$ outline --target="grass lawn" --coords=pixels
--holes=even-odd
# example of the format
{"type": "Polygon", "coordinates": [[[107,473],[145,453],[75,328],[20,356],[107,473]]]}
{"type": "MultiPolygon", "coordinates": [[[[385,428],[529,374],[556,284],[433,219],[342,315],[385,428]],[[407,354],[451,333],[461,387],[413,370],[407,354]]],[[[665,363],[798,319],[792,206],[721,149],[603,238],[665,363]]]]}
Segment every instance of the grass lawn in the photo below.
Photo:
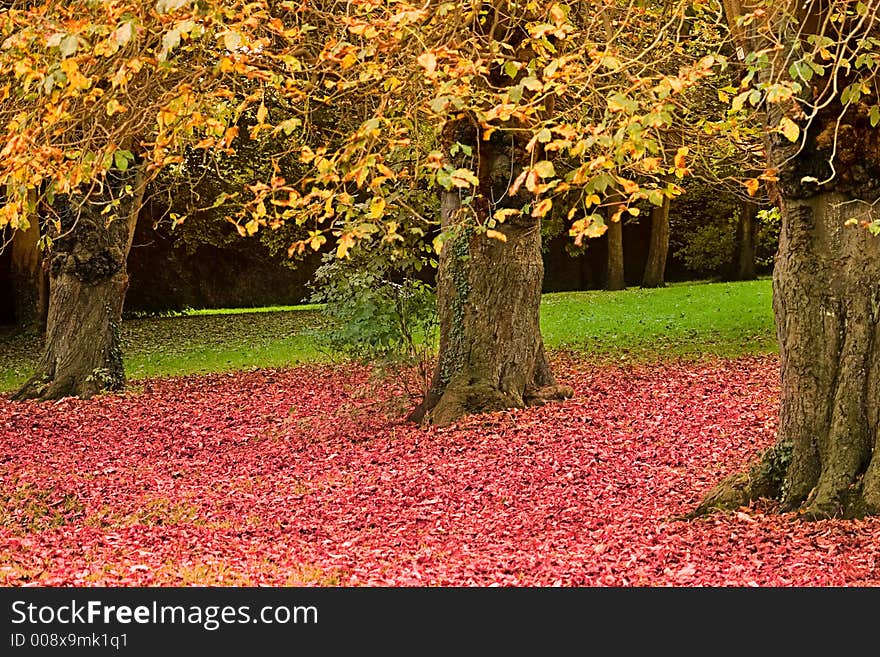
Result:
{"type": "MultiPolygon", "coordinates": [[[[545,294],[542,305],[542,328],[547,348],[577,351],[597,360],[653,361],[673,357],[732,356],[773,352],[777,349],[771,305],[771,281],[767,278],[749,282],[675,284],[656,290],[631,289],[618,292],[592,291],[545,294]]],[[[332,358],[320,350],[313,336],[323,322],[319,306],[307,306],[233,310],[195,311],[172,317],[128,319],[123,322],[122,338],[129,379],[246,369],[256,367],[278,367],[332,358]]],[[[40,339],[0,329],[0,391],[10,391],[22,383],[34,370],[40,350],[40,339]]]]}
{"type": "Polygon", "coordinates": [[[547,348],[579,350],[597,358],[618,360],[651,361],[672,357],[699,357],[703,355],[726,357],[775,352],[777,348],[771,298],[771,279],[765,278],[749,282],[675,284],[659,289],[630,289],[617,292],[593,291],[544,294],[542,308],[542,331],[547,348]]]}

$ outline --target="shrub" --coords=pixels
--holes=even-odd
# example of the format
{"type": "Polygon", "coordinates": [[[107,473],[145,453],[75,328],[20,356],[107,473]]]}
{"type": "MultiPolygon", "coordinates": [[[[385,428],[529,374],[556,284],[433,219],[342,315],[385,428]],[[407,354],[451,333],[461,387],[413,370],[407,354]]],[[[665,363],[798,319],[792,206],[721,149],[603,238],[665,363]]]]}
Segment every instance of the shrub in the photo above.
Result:
{"type": "Polygon", "coordinates": [[[429,387],[433,361],[437,346],[437,317],[435,293],[432,286],[415,276],[418,271],[417,260],[394,260],[384,257],[368,247],[359,247],[350,259],[342,260],[329,253],[315,274],[311,302],[324,304],[323,311],[329,325],[314,336],[329,351],[372,366],[380,380],[392,375],[400,386],[402,396],[410,399],[423,396],[429,387]]]}

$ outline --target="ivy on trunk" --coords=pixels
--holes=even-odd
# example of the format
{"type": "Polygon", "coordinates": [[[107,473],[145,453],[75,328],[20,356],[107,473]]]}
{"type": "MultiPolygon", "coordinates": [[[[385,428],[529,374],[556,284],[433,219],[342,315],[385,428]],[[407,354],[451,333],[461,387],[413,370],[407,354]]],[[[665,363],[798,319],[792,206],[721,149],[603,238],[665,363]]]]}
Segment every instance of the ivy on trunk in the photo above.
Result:
{"type": "MultiPolygon", "coordinates": [[[[517,408],[572,396],[572,388],[556,384],[545,353],[539,322],[543,269],[540,221],[524,214],[494,227],[501,237],[487,237],[485,227],[493,211],[501,206],[490,199],[504,199],[510,176],[520,173],[525,152],[513,136],[498,132],[489,140],[478,139],[478,129],[465,119],[449,122],[444,132],[448,152],[455,143],[467,145],[469,153],[480,152],[478,194],[464,202],[465,195],[455,188],[441,193],[441,227],[450,237],[441,250],[437,278],[437,292],[440,333],[438,361],[428,393],[410,416],[411,420],[438,425],[447,425],[467,414],[517,408]]],[[[520,207],[524,199],[506,197],[503,207],[520,207]]]]}

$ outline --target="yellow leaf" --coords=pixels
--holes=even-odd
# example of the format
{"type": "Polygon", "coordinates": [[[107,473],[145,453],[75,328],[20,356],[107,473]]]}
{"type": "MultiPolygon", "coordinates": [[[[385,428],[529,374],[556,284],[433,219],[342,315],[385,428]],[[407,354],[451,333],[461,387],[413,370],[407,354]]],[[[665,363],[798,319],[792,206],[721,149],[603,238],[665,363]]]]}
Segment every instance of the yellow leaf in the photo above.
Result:
{"type": "Polygon", "coordinates": [[[475,187],[479,186],[479,180],[475,174],[471,170],[463,168],[460,168],[451,173],[450,178],[452,185],[459,188],[465,188],[471,185],[475,187]]]}
{"type": "Polygon", "coordinates": [[[759,189],[760,183],[758,179],[753,178],[747,180],[743,183],[745,186],[750,197],[755,195],[759,189]]]}
{"type": "Polygon", "coordinates": [[[505,234],[499,231],[490,229],[486,231],[486,236],[490,238],[498,240],[502,242],[506,242],[507,238],[505,234]]]}
{"type": "Polygon", "coordinates": [[[347,258],[349,250],[354,244],[354,237],[349,233],[343,233],[340,237],[338,242],[336,254],[338,258],[347,258]]]}
{"type": "Polygon", "coordinates": [[[238,126],[234,126],[229,128],[225,132],[224,139],[225,147],[229,148],[232,141],[238,136],[239,130],[238,126]]]}
{"type": "Polygon", "coordinates": [[[620,184],[623,190],[627,194],[633,194],[639,191],[640,187],[639,184],[634,181],[626,179],[621,177],[617,177],[617,180],[620,184]]]}
{"type": "Polygon", "coordinates": [[[108,116],[112,116],[117,113],[125,112],[127,108],[123,106],[115,99],[111,99],[106,106],[106,111],[108,116]]]}
{"type": "Polygon", "coordinates": [[[268,109],[262,101],[258,108],[256,116],[257,120],[260,125],[265,124],[266,119],[268,115],[268,109]]]}
{"type": "Polygon", "coordinates": [[[513,182],[508,191],[509,196],[516,196],[521,186],[526,179],[527,174],[530,173],[525,168],[517,177],[513,182]]]}
{"type": "Polygon", "coordinates": [[[537,173],[533,170],[528,170],[526,178],[526,186],[527,190],[533,193],[536,193],[536,189],[538,185],[538,178],[537,173]]]}
{"type": "Polygon", "coordinates": [[[800,132],[799,126],[787,117],[783,117],[780,122],[779,129],[782,133],[789,141],[794,142],[798,139],[800,132]]]}
{"type": "Polygon", "coordinates": [[[493,217],[496,221],[500,223],[504,223],[508,217],[520,215],[520,210],[516,209],[506,208],[498,210],[494,213],[493,217]]]}
{"type": "Polygon", "coordinates": [[[385,210],[386,204],[385,199],[381,197],[375,197],[371,203],[370,210],[367,216],[371,219],[377,219],[383,216],[385,210]]]}

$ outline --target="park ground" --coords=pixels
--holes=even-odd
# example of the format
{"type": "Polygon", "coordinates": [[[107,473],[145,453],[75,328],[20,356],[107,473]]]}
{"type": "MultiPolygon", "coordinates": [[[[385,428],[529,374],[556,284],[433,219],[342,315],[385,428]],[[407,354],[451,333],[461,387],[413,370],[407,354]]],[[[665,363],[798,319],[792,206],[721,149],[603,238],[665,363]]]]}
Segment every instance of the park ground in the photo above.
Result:
{"type": "Polygon", "coordinates": [[[742,469],[775,439],[779,388],[769,280],[744,283],[682,284],[662,289],[545,294],[542,325],[559,382],[573,386],[575,397],[563,403],[470,417],[447,428],[422,428],[406,422],[396,380],[376,381],[367,366],[349,363],[317,348],[313,333],[323,320],[315,307],[126,320],[123,329],[131,387],[125,394],[43,403],[12,403],[7,394],[26,377],[39,350],[39,339],[0,334],[0,583],[9,586],[167,585],[427,586],[880,586],[880,519],[805,522],[766,503],[694,520],[682,519],[720,478],[742,469]]]}

